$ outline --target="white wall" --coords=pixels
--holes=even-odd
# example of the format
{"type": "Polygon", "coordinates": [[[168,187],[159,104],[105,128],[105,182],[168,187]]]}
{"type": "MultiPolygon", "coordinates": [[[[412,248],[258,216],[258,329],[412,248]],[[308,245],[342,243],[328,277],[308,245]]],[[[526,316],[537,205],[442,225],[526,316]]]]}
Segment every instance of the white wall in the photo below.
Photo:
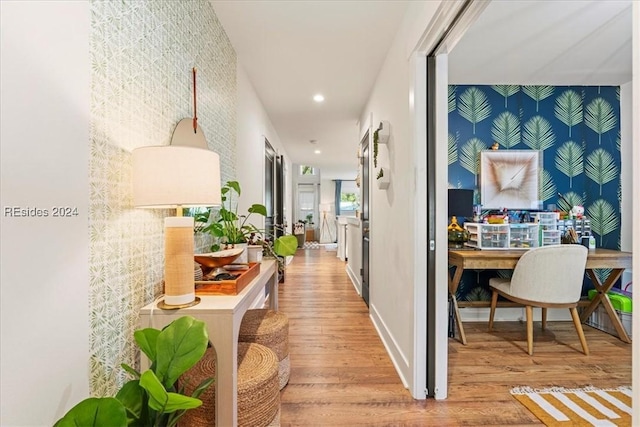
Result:
{"type": "Polygon", "coordinates": [[[334,208],[335,200],[335,182],[330,179],[321,179],[320,184],[320,204],[328,204],[332,205],[332,212],[335,212],[335,206],[334,208]]]}
{"type": "Polygon", "coordinates": [[[362,266],[362,222],[356,218],[351,217],[346,219],[347,223],[346,232],[346,240],[347,238],[346,249],[347,263],[346,270],[359,296],[362,295],[362,287],[360,270],[362,266]]]}
{"type": "Polygon", "coordinates": [[[390,122],[390,136],[388,144],[388,158],[383,159],[390,170],[390,187],[385,190],[378,190],[375,180],[375,172],[371,163],[370,260],[370,312],[373,320],[404,384],[410,389],[414,397],[424,397],[424,387],[419,387],[413,376],[416,363],[414,348],[414,325],[416,316],[425,316],[424,312],[416,313],[414,309],[414,262],[425,254],[414,254],[414,203],[416,197],[424,197],[415,193],[415,154],[413,148],[413,120],[411,106],[413,79],[413,69],[409,60],[407,46],[416,46],[440,2],[411,2],[403,22],[383,65],[366,106],[361,115],[360,139],[364,136],[372,114],[374,129],[382,119],[390,122]]]}
{"type": "Polygon", "coordinates": [[[89,86],[89,6],[87,2],[33,2],[1,1],[0,5],[1,27],[1,151],[2,257],[1,280],[1,402],[0,425],[52,425],[70,405],[88,396],[89,380],[88,226],[89,86]],[[12,206],[29,207],[49,210],[49,217],[9,217],[4,209],[12,206]],[[54,206],[76,207],[79,215],[70,217],[51,217],[54,206]]]}
{"type": "MultiPolygon", "coordinates": [[[[265,154],[264,143],[265,137],[278,153],[284,155],[286,172],[285,181],[285,216],[290,227],[293,217],[292,208],[292,165],[271,122],[264,109],[242,65],[238,62],[237,69],[237,162],[236,168],[237,178],[241,185],[242,193],[238,212],[245,212],[252,203],[264,203],[264,158],[265,154]]],[[[264,226],[264,219],[260,216],[251,219],[252,223],[260,228],[264,226]]]]}

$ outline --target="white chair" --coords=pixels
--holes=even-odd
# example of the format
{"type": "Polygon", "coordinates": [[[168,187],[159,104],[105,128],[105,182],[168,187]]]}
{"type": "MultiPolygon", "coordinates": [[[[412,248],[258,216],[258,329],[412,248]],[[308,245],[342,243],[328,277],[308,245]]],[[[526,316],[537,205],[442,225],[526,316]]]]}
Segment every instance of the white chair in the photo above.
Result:
{"type": "Polygon", "coordinates": [[[492,297],[489,324],[489,330],[492,329],[498,294],[514,302],[522,304],[526,306],[527,340],[528,354],[533,355],[533,307],[542,307],[542,330],[546,327],[547,308],[569,308],[578,335],[585,355],[589,355],[589,351],[576,307],[581,295],[588,249],[580,245],[566,244],[565,245],[547,246],[530,249],[522,255],[513,271],[512,279],[498,278],[490,278],[489,285],[493,292],[492,297]]]}

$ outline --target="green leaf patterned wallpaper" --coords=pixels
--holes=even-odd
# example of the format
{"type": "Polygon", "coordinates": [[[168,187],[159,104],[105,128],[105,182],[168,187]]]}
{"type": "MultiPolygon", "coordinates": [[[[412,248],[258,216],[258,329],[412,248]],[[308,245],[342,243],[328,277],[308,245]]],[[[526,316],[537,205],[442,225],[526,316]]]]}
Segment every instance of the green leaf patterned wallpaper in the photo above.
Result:
{"type": "MultiPolygon", "coordinates": [[[[236,160],[236,54],[209,2],[205,0],[183,1],[118,1],[90,1],[91,25],[90,41],[91,71],[90,130],[90,214],[88,226],[90,235],[89,284],[90,338],[90,389],[93,396],[114,395],[126,379],[120,363],[135,365],[139,353],[133,341],[133,331],[138,328],[138,310],[162,293],[164,257],[163,219],[175,211],[138,209],[132,207],[131,180],[131,151],[139,146],[169,144],[173,130],[180,119],[193,116],[192,67],[198,68],[198,118],[210,148],[220,154],[222,182],[234,177],[236,160]]],[[[209,243],[196,240],[196,248],[204,247],[209,243]]]]}
{"type": "MultiPolygon", "coordinates": [[[[479,152],[488,149],[494,142],[498,142],[501,150],[516,149],[534,149],[543,151],[543,166],[539,194],[544,206],[555,204],[561,210],[568,211],[572,205],[584,205],[599,247],[619,249],[620,239],[620,168],[621,164],[620,145],[620,88],[609,86],[586,86],[450,85],[449,90],[449,134],[448,147],[449,169],[449,187],[476,190],[476,200],[480,200],[479,193],[479,152]],[[562,194],[568,203],[558,197],[558,193],[562,194]]],[[[479,275],[465,275],[458,296],[464,299],[485,295],[474,288],[479,284],[484,288],[486,281],[479,275]]]]}

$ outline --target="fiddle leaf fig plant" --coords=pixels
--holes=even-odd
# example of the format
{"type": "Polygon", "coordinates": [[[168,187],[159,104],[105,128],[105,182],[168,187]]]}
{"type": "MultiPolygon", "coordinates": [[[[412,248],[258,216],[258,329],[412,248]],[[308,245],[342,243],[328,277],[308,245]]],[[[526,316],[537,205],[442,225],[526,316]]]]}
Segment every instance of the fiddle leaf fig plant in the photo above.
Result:
{"type": "Polygon", "coordinates": [[[135,378],[124,384],[115,397],[87,398],[72,408],[53,427],[100,426],[120,427],[129,426],[153,426],[174,427],[186,411],[201,406],[202,402],[198,397],[214,382],[213,378],[206,379],[196,387],[191,396],[183,395],[184,387],[177,388],[178,379],[199,361],[205,353],[209,340],[204,322],[197,320],[190,316],[184,316],[175,320],[162,330],[150,328],[139,330],[134,333],[134,338],[143,353],[148,357],[151,364],[149,369],[141,373],[126,364],[121,366],[135,378]]]}

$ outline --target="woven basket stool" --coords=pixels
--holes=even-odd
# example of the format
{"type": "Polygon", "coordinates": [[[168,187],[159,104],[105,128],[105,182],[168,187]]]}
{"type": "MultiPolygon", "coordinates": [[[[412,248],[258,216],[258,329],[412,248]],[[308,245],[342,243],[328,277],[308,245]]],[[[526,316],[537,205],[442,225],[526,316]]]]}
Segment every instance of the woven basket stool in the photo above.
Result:
{"type": "MultiPolygon", "coordinates": [[[[251,343],[238,343],[238,407],[237,412],[238,426],[255,427],[280,427],[280,398],[278,378],[278,367],[277,358],[273,351],[262,345],[251,343]]],[[[187,411],[179,421],[179,427],[215,427],[216,418],[215,399],[215,382],[199,397],[203,403],[200,407],[187,411]]],[[[194,389],[204,380],[215,376],[216,355],[213,348],[209,348],[201,360],[180,378],[180,384],[184,386],[186,395],[191,395],[194,389]]]]}
{"type": "Polygon", "coordinates": [[[289,344],[289,322],[288,318],[284,313],[267,309],[249,309],[245,314],[241,323],[238,342],[248,342],[257,343],[270,348],[278,356],[279,370],[279,386],[281,391],[289,381],[290,373],[289,344]]]}

